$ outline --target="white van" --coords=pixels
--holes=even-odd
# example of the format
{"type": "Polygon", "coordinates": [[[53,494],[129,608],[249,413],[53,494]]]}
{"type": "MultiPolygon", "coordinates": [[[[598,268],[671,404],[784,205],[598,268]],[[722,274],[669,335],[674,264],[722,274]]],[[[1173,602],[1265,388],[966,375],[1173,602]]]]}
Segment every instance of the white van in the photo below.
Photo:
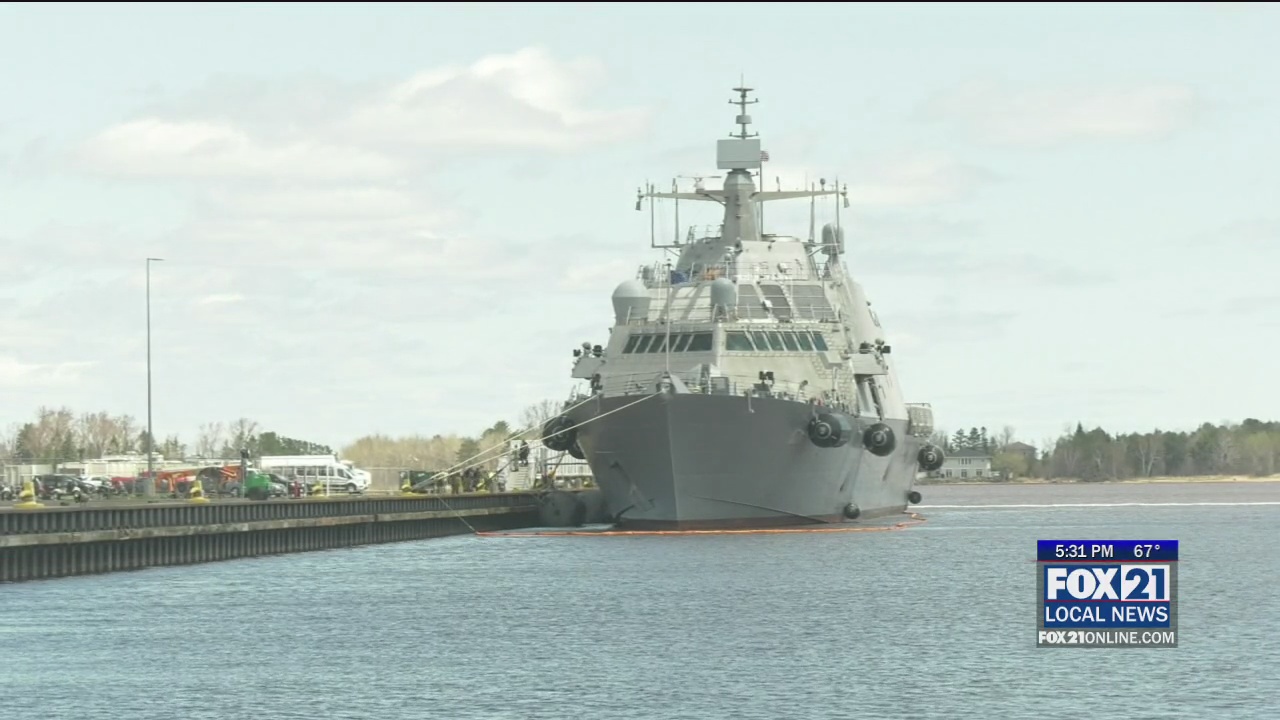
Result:
{"type": "Polygon", "coordinates": [[[279,475],[288,480],[296,478],[308,486],[319,483],[328,491],[344,491],[352,494],[365,492],[371,484],[370,473],[354,468],[331,455],[317,455],[313,456],[266,456],[261,458],[258,464],[262,471],[279,475]]]}

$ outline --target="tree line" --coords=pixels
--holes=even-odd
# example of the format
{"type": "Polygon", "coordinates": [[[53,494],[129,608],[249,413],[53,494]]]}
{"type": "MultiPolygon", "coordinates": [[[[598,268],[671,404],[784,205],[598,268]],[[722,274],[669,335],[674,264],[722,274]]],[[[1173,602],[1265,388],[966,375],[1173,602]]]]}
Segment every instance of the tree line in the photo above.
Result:
{"type": "MultiPolygon", "coordinates": [[[[145,454],[147,446],[147,431],[132,415],[115,415],[105,412],[90,412],[77,414],[67,407],[55,408],[41,407],[32,421],[13,425],[0,439],[0,457],[17,463],[46,464],[96,459],[114,455],[145,454]]],[[[248,449],[252,455],[330,454],[334,451],[326,445],[284,436],[273,431],[261,431],[257,422],[246,418],[240,418],[230,422],[209,422],[201,426],[193,443],[188,444],[174,434],[154,441],[152,450],[168,459],[202,458],[207,459],[238,459],[241,447],[248,449]]]]}
{"type": "MultiPolygon", "coordinates": [[[[1249,419],[1239,423],[1205,424],[1190,432],[1153,430],[1145,433],[1110,433],[1099,426],[1087,431],[1080,422],[1057,437],[1041,441],[1038,448],[1018,441],[1015,430],[1008,426],[993,435],[984,427],[934,433],[931,441],[950,455],[967,453],[991,455],[993,468],[1008,477],[1073,478],[1089,481],[1167,476],[1228,475],[1270,476],[1280,471],[1280,422],[1249,419]]],[[[0,437],[0,457],[14,463],[52,464],[146,451],[146,430],[133,416],[102,412],[76,414],[70,409],[41,407],[32,421],[15,425],[0,437]]],[[[340,456],[363,468],[444,470],[483,453],[479,467],[492,470],[506,459],[500,450],[518,430],[502,419],[473,435],[366,435],[341,448],[340,456]]],[[[232,421],[203,423],[190,445],[173,434],[157,440],[153,448],[166,459],[238,459],[241,447],[249,450],[251,456],[333,454],[333,447],[262,429],[255,420],[240,418],[232,421]]],[[[518,428],[539,427],[560,410],[561,403],[547,399],[521,411],[518,428]]]]}
{"type": "MultiPolygon", "coordinates": [[[[16,424],[0,437],[0,458],[16,464],[54,464],[103,458],[107,456],[140,453],[146,455],[147,431],[132,415],[115,415],[105,412],[76,413],[69,408],[40,408],[32,421],[16,424]]],[[[412,435],[397,437],[376,434],[362,437],[342,448],[340,455],[362,468],[382,468],[443,470],[482,454],[480,468],[493,469],[506,458],[499,450],[518,431],[501,419],[475,435],[412,435]]],[[[255,420],[241,418],[228,422],[203,423],[190,445],[174,434],[155,442],[153,450],[166,459],[238,460],[242,447],[253,457],[268,455],[308,455],[333,454],[336,450],[325,444],[285,436],[274,431],[263,430],[255,420]]],[[[520,428],[539,427],[560,410],[560,403],[546,399],[521,411],[520,428]]],[[[522,437],[536,438],[536,432],[522,437]]]]}
{"type": "Polygon", "coordinates": [[[1249,418],[1239,423],[1205,423],[1193,431],[1165,431],[1158,429],[1143,433],[1111,433],[1099,426],[1087,431],[1081,422],[1059,436],[1042,441],[1037,448],[1017,441],[1013,428],[1007,426],[995,437],[989,436],[986,428],[973,428],[951,434],[935,431],[932,441],[950,455],[970,453],[991,455],[993,469],[1012,477],[1070,478],[1091,481],[1151,477],[1233,475],[1267,477],[1280,472],[1280,423],[1249,418]]]}
{"type": "MultiPolygon", "coordinates": [[[[510,440],[525,429],[538,428],[560,411],[563,404],[552,400],[544,400],[522,409],[515,427],[501,419],[475,435],[408,435],[397,437],[382,435],[371,435],[360,438],[343,448],[343,457],[352,460],[358,467],[412,469],[440,471],[463,465],[472,465],[483,470],[495,470],[507,460],[505,448],[510,440]]],[[[541,434],[535,431],[519,436],[533,444],[541,434]]]]}

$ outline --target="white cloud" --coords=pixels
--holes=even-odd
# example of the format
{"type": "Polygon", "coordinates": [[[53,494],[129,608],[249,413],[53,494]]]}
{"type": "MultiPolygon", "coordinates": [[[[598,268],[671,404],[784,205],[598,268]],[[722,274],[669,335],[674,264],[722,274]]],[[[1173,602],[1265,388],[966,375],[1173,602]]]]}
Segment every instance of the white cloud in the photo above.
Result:
{"type": "Polygon", "coordinates": [[[22,388],[39,387],[74,384],[81,380],[86,370],[94,366],[95,362],[85,361],[64,362],[43,364],[37,363],[24,363],[11,356],[0,356],[0,387],[22,388]]]}
{"type": "Polygon", "coordinates": [[[238,293],[227,293],[223,294],[212,294],[201,297],[196,304],[205,305],[213,305],[226,304],[240,302],[244,300],[244,296],[238,293]]]}
{"type": "Polygon", "coordinates": [[[613,261],[614,247],[581,237],[541,237],[512,220],[502,236],[476,231],[463,202],[490,199],[509,188],[457,175],[455,161],[490,158],[517,168],[542,153],[584,150],[645,132],[648,113],[638,109],[593,108],[587,100],[604,71],[591,60],[560,61],[536,48],[425,72],[377,88],[302,77],[291,83],[220,79],[179,101],[170,101],[90,136],[74,157],[98,177],[154,183],[186,200],[178,226],[145,236],[117,227],[81,227],[54,222],[0,246],[0,259],[46,279],[17,285],[24,302],[0,309],[0,329],[38,340],[0,364],[0,375],[14,385],[13,402],[32,407],[66,397],[75,403],[111,402],[113,411],[139,412],[143,357],[141,257],[165,257],[151,273],[157,422],[188,434],[201,421],[247,415],[297,435],[336,429],[344,435],[317,438],[338,444],[380,427],[370,408],[396,406],[397,429],[462,433],[570,383],[558,334],[577,332],[582,293],[601,293],[595,317],[609,317],[608,290],[633,270],[613,261]],[[511,349],[526,359],[513,383],[530,382],[524,389],[496,392],[493,378],[510,376],[511,349]],[[81,388],[42,392],[37,381],[71,383],[80,378],[81,388]],[[459,387],[472,388],[471,401],[447,403],[459,387]],[[95,360],[92,376],[66,358],[95,360]],[[536,330],[530,323],[549,316],[566,320],[536,330]],[[421,426],[403,428],[419,405],[421,426]]]}
{"type": "Polygon", "coordinates": [[[1126,139],[1156,137],[1168,134],[1188,123],[1197,109],[1198,97],[1190,87],[1177,84],[1153,84],[1129,87],[1077,87],[1053,89],[1013,90],[989,84],[974,84],[936,98],[925,107],[928,116],[957,121],[980,141],[993,144],[1019,146],[1047,146],[1079,139],[1126,139]]]}
{"type": "Polygon", "coordinates": [[[336,84],[307,84],[291,92],[267,83],[219,81],[206,89],[207,95],[156,109],[152,115],[107,128],[86,142],[81,158],[90,168],[109,175],[146,177],[270,179],[349,182],[402,178],[429,168],[431,158],[479,150],[567,150],[632,137],[647,128],[648,112],[641,109],[592,110],[582,103],[582,97],[603,79],[603,68],[589,60],[559,61],[540,48],[527,48],[514,53],[484,57],[469,66],[427,70],[387,87],[353,89],[336,84]],[[281,93],[293,102],[280,102],[281,93]]]}
{"type": "MultiPolygon", "coordinates": [[[[853,167],[849,177],[838,178],[833,174],[818,173],[792,164],[766,163],[763,171],[765,179],[762,190],[803,190],[807,183],[817,189],[821,180],[825,180],[827,189],[833,189],[837,180],[846,188],[851,207],[882,208],[930,205],[948,202],[962,198],[982,183],[994,178],[990,172],[964,164],[946,155],[911,154],[903,156],[881,158],[862,167],[853,167]]],[[[714,187],[718,181],[708,180],[708,185],[714,187]]]]}
{"type": "Polygon", "coordinates": [[[851,206],[902,206],[940,204],[961,198],[982,182],[994,178],[990,173],[958,162],[946,157],[916,156],[903,158],[873,168],[866,176],[849,184],[848,193],[851,206]]]}
{"type": "MultiPolygon", "coordinates": [[[[603,78],[603,68],[593,60],[558,60],[537,47],[484,58],[467,65],[426,70],[382,87],[357,87],[305,78],[292,87],[270,82],[217,80],[200,93],[151,110],[147,116],[108,128],[88,139],[78,158],[96,173],[122,178],[183,180],[190,197],[187,223],[168,237],[152,240],[147,253],[192,263],[237,262],[263,267],[320,268],[451,277],[459,281],[478,273],[489,280],[512,276],[512,252],[489,238],[471,237],[463,217],[443,200],[435,185],[449,184],[451,197],[458,194],[457,181],[428,179],[459,153],[505,155],[514,152],[568,151],[628,138],[646,130],[648,112],[638,108],[594,110],[583,99],[603,78]]],[[[84,237],[66,260],[86,263],[121,254],[121,248],[84,237]]]]}
{"type": "Polygon", "coordinates": [[[646,126],[648,113],[635,109],[594,112],[580,105],[581,94],[603,80],[603,68],[597,63],[585,60],[558,62],[541,49],[527,48],[512,54],[486,57],[467,67],[452,67],[422,72],[396,85],[337,124],[336,129],[350,137],[369,138],[384,146],[398,145],[423,148],[533,148],[562,150],[634,136],[646,126]]]}
{"type": "Polygon", "coordinates": [[[253,138],[247,130],[220,122],[181,122],[152,117],[128,122],[108,128],[89,140],[83,151],[84,160],[94,169],[113,176],[204,178],[273,178],[303,180],[357,180],[390,178],[402,171],[396,159],[357,147],[329,144],[318,138],[301,137],[277,143],[253,138]]]}

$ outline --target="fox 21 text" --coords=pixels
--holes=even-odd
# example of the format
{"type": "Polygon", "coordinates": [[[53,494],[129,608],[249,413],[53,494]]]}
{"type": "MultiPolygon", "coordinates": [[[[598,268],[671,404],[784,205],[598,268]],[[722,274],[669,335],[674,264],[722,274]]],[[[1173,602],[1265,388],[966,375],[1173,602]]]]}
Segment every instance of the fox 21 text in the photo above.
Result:
{"type": "Polygon", "coordinates": [[[1176,647],[1176,631],[1172,630],[1038,630],[1037,644],[1041,646],[1074,646],[1119,647],[1129,646],[1138,647],[1176,647]]]}

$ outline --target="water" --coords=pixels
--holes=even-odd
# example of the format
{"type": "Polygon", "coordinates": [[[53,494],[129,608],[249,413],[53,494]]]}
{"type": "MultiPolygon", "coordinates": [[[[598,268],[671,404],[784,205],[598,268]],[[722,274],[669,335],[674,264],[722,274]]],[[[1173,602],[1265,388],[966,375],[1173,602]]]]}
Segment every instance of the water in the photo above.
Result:
{"type": "Polygon", "coordinates": [[[927,523],[897,532],[742,536],[456,538],[0,586],[0,717],[15,720],[449,719],[812,718],[1125,718],[1280,718],[1280,602],[1272,588],[1280,570],[1273,548],[1280,519],[1280,483],[1228,485],[980,486],[924,487],[927,523]],[[1035,539],[1180,539],[1179,649],[1035,649],[1035,539]],[[1161,506],[1148,503],[1237,503],[1161,506]]]}

